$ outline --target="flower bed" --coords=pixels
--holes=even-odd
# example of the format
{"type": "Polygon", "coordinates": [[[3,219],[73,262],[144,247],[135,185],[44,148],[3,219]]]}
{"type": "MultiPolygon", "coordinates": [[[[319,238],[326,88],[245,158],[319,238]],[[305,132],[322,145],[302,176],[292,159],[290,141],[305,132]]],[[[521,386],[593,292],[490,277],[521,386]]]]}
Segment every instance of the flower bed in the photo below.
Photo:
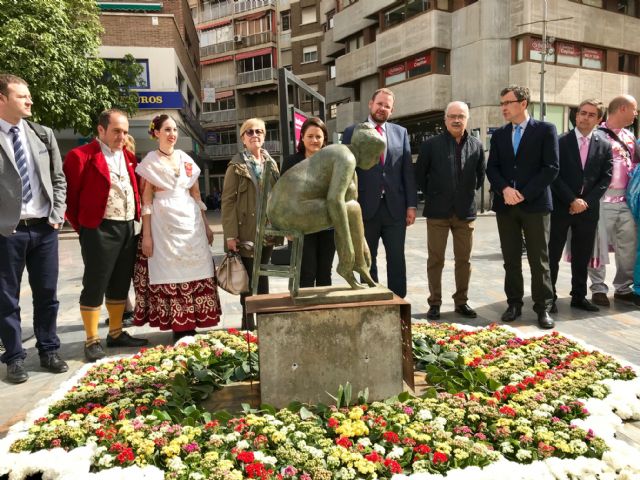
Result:
{"type": "Polygon", "coordinates": [[[537,479],[640,478],[640,466],[636,449],[614,438],[615,428],[625,419],[640,419],[640,384],[632,368],[557,333],[522,339],[515,330],[495,326],[474,330],[443,324],[415,324],[412,329],[417,367],[425,372],[429,386],[421,399],[404,393],[387,401],[368,404],[363,396],[352,402],[349,388],[342,389],[334,406],[296,404],[278,411],[268,405],[233,416],[225,412],[206,412],[198,406],[210,393],[230,382],[256,377],[257,339],[249,333],[215,331],[176,346],[161,346],[144,350],[132,357],[107,360],[88,367],[55,397],[31,413],[26,422],[15,426],[0,445],[0,475],[11,473],[11,479],[19,479],[33,473],[46,472],[49,478],[93,478],[240,479],[246,478],[307,480],[401,478],[533,478],[537,479]]]}

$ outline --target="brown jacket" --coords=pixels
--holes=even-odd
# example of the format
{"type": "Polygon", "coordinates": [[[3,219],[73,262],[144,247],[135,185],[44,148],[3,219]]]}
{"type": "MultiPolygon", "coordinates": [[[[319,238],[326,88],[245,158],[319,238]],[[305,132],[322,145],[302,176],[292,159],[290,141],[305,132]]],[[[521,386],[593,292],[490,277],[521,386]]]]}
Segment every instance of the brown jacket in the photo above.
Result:
{"type": "MultiPolygon", "coordinates": [[[[237,153],[230,162],[225,173],[222,195],[221,204],[225,251],[226,251],[226,240],[230,238],[237,238],[241,242],[255,242],[258,193],[258,182],[245,162],[241,153],[237,153]]],[[[247,257],[253,256],[253,249],[239,248],[241,255],[247,257]]],[[[274,162],[272,166],[277,172],[277,165],[264,150],[262,155],[266,155],[266,161],[274,162]]],[[[272,179],[272,187],[276,180],[272,179]]]]}

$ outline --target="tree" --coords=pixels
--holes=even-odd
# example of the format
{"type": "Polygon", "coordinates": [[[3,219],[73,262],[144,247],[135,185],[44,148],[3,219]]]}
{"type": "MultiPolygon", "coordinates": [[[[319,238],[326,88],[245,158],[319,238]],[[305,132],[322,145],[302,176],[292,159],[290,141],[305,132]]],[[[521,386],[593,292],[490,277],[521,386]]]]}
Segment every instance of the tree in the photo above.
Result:
{"type": "Polygon", "coordinates": [[[28,81],[34,102],[33,119],[55,129],[72,128],[85,136],[92,132],[98,113],[107,108],[121,108],[131,115],[137,110],[137,95],[129,89],[142,70],[130,55],[117,62],[106,62],[97,55],[103,30],[99,18],[99,11],[95,0],[0,0],[0,71],[17,75],[28,81]]]}

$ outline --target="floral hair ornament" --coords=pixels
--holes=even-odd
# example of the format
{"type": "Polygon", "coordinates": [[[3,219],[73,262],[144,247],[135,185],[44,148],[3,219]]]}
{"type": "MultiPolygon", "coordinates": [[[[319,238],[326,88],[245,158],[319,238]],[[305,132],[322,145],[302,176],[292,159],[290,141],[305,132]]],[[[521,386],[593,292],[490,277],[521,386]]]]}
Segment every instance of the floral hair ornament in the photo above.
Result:
{"type": "Polygon", "coordinates": [[[155,139],[154,130],[155,132],[155,119],[158,117],[154,117],[154,118],[150,123],[148,129],[148,133],[151,139],[155,139]]]}

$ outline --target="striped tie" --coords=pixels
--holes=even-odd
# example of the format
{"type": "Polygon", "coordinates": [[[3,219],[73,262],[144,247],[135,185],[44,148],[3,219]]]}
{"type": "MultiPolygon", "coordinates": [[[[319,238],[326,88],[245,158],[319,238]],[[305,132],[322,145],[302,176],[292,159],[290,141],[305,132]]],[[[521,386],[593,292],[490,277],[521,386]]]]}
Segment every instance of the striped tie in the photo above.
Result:
{"type": "Polygon", "coordinates": [[[14,126],[9,129],[11,130],[15,161],[21,178],[22,186],[22,198],[24,203],[28,203],[32,198],[32,194],[26,160],[25,151],[19,135],[19,127],[14,126]]]}

